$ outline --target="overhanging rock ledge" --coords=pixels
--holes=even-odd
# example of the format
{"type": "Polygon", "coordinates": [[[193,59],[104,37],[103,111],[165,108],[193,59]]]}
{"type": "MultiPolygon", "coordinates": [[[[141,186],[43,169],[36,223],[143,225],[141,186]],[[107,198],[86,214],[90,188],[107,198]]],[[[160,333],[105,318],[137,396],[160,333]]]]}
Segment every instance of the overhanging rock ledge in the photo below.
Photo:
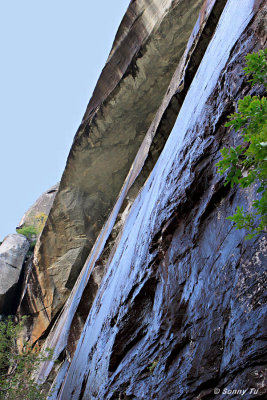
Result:
{"type": "Polygon", "coordinates": [[[267,244],[265,234],[248,242],[244,240],[245,232],[234,230],[231,221],[225,219],[240,205],[249,210],[256,188],[249,188],[244,191],[224,186],[224,178],[217,174],[215,165],[220,158],[220,148],[240,142],[240,135],[224,126],[228,115],[236,106],[238,100],[248,94],[264,94],[263,87],[251,87],[243,73],[245,54],[265,47],[267,37],[266,20],[267,6],[264,1],[242,0],[242,8],[237,0],[177,1],[132,1],[117,34],[114,45],[73,143],[62,180],[46,225],[35,252],[34,275],[39,285],[45,312],[37,300],[32,333],[32,340],[46,337],[45,346],[54,348],[54,358],[41,366],[37,379],[49,386],[55,384],[49,400],[188,399],[224,399],[223,389],[245,389],[243,399],[262,398],[266,395],[265,371],[266,361],[265,325],[266,257],[267,244]]]}

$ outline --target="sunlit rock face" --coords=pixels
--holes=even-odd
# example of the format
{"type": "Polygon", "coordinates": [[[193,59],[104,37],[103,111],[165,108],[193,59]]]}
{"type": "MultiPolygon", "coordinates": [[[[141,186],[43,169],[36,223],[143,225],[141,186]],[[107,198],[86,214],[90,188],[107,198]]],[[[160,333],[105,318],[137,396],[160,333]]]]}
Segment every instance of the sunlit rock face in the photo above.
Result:
{"type": "Polygon", "coordinates": [[[156,0],[137,0],[131,2],[120,27],[108,60],[103,70],[73,143],[56,197],[41,237],[36,246],[34,257],[33,269],[39,295],[37,299],[32,293],[24,292],[30,299],[30,304],[36,304],[36,309],[32,310],[34,317],[32,340],[36,340],[44,333],[67,299],[83,265],[104,223],[112,209],[137,152],[156,113],[183,52],[198,16],[203,0],[162,1],[156,0]]]}
{"type": "Polygon", "coordinates": [[[37,224],[37,220],[38,216],[42,215],[44,216],[48,216],[58,189],[58,183],[50,188],[39,197],[36,201],[23,216],[19,224],[18,223],[18,228],[20,228],[24,226],[36,226],[37,224]]]}
{"type": "MultiPolygon", "coordinates": [[[[61,367],[53,370],[53,361],[45,363],[40,370],[39,380],[49,382],[55,377],[55,386],[50,399],[91,399],[169,399],[173,400],[225,398],[225,390],[233,394],[233,398],[240,399],[240,394],[235,390],[245,390],[241,398],[248,399],[264,395],[266,388],[264,384],[264,333],[266,309],[264,304],[266,252],[267,244],[264,236],[245,242],[245,231],[235,231],[226,217],[232,214],[238,204],[249,210],[256,189],[239,190],[224,186],[224,178],[217,174],[215,164],[220,158],[220,148],[240,142],[239,134],[224,127],[228,115],[236,106],[238,99],[248,94],[263,94],[263,88],[257,87],[251,89],[243,72],[245,54],[266,47],[266,6],[264,1],[242,0],[242,8],[237,0],[206,2],[184,56],[174,69],[166,93],[162,97],[147,133],[151,135],[151,131],[164,132],[167,141],[154,167],[147,167],[150,174],[128,201],[126,207],[122,205],[126,190],[124,183],[117,203],[97,240],[62,312],[48,337],[46,346],[55,347],[55,357],[62,361],[61,367]],[[165,121],[178,115],[175,125],[165,121]],[[205,15],[210,13],[210,18],[204,23],[205,15]],[[115,234],[115,239],[108,237],[110,232],[115,234]],[[117,219],[121,206],[124,210],[117,219]],[[111,247],[106,258],[107,245],[111,247]]],[[[131,185],[131,172],[139,165],[140,176],[154,153],[150,150],[142,160],[144,150],[142,144],[125,183],[131,185]]],[[[149,149],[156,149],[156,134],[149,149]]]]}

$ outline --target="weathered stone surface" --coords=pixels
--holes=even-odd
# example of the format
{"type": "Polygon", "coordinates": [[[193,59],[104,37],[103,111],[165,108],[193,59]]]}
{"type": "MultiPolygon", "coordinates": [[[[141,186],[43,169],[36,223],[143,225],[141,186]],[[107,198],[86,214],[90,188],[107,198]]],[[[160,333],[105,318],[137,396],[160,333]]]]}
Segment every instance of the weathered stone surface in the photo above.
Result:
{"type": "MultiPolygon", "coordinates": [[[[145,137],[123,186],[116,204],[95,244],[79,278],[76,283],[72,292],[66,303],[58,321],[53,327],[47,339],[49,346],[54,349],[54,357],[57,358],[63,352],[66,357],[67,352],[73,355],[85,322],[100,285],[110,253],[115,242],[119,239],[118,235],[128,213],[130,207],[153,167],[165,143],[177,116],[186,93],[201,61],[203,55],[211,39],[226,1],[211,0],[204,4],[183,56],[176,70],[160,107],[145,137]],[[181,90],[180,81],[186,82],[181,90]]],[[[52,360],[43,369],[42,374],[47,376],[53,364],[52,360]]],[[[31,289],[34,290],[34,284],[31,289]]]]}
{"type": "Polygon", "coordinates": [[[18,234],[10,234],[5,238],[0,247],[0,314],[6,314],[6,315],[14,313],[14,309],[15,303],[19,300],[15,298],[17,293],[16,294],[17,285],[25,258],[29,248],[29,243],[26,237],[22,235],[18,234]]]}
{"type": "MultiPolygon", "coordinates": [[[[186,96],[171,134],[152,172],[131,207],[105,267],[104,279],[97,279],[102,266],[96,262],[100,256],[93,252],[70,297],[69,313],[76,312],[77,318],[82,314],[82,307],[90,296],[89,314],[75,352],[67,347],[61,355],[65,360],[58,374],[57,387],[51,398],[64,400],[75,399],[166,399],[175,400],[225,398],[224,390],[244,390],[243,399],[263,398],[266,393],[264,378],[266,361],[265,326],[266,305],[265,301],[266,275],[264,271],[267,249],[265,236],[249,241],[244,240],[245,232],[234,230],[231,222],[225,219],[240,205],[250,209],[255,187],[244,192],[223,186],[224,180],[217,174],[215,165],[220,157],[219,151],[222,146],[240,142],[239,135],[224,127],[227,115],[233,110],[238,99],[249,93],[262,93],[262,88],[251,89],[243,74],[244,57],[247,53],[266,46],[266,5],[260,1],[242,0],[242,7],[234,0],[228,0],[216,30],[186,96]],[[215,388],[220,388],[221,394],[216,394],[215,388]],[[100,286],[94,295],[95,286],[100,286]],[[89,276],[95,274],[91,282],[89,276]]],[[[64,311],[58,321],[62,336],[68,335],[70,322],[64,311]]],[[[240,394],[233,391],[232,398],[240,399],[240,394]]],[[[173,81],[178,92],[181,83],[173,81]]],[[[99,235],[99,243],[104,239],[99,235]]]]}
{"type": "Polygon", "coordinates": [[[50,188],[37,199],[36,201],[23,216],[18,226],[18,228],[22,227],[26,225],[37,226],[38,224],[36,218],[37,217],[41,214],[45,214],[47,216],[49,213],[53,203],[56,194],[58,189],[59,184],[56,184],[50,188]]]}
{"type": "MultiPolygon", "coordinates": [[[[184,50],[202,4],[202,0],[161,1],[157,0],[138,0],[131,3],[119,31],[107,63],[102,73],[81,125],[75,137],[61,182],[45,227],[35,250],[34,269],[39,287],[37,291],[40,295],[38,299],[32,298],[30,303],[38,306],[33,312],[35,316],[32,338],[37,339],[45,330],[64,304],[93,245],[106,219],[111,211],[136,154],[161,102],[177,64],[184,50]]],[[[28,291],[25,295],[33,297],[28,291]]]]}

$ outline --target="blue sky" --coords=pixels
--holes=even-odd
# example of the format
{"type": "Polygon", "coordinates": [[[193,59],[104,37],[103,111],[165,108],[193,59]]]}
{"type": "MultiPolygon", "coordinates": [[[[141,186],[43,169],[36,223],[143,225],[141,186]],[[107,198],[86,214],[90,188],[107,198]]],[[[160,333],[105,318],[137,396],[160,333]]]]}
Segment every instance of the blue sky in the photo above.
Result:
{"type": "Polygon", "coordinates": [[[13,233],[24,213],[43,192],[60,180],[71,144],[97,80],[108,56],[117,29],[130,1],[126,0],[102,0],[96,1],[82,0],[0,0],[0,47],[1,51],[0,74],[0,163],[1,178],[0,215],[0,241],[9,233],[13,233]]]}

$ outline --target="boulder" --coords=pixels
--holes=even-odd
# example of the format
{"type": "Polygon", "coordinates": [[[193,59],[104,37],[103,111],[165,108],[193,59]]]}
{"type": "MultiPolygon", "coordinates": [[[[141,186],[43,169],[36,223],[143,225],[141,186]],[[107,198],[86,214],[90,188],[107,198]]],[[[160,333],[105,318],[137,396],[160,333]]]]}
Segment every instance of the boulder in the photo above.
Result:
{"type": "Polygon", "coordinates": [[[33,226],[37,227],[38,223],[37,218],[38,220],[38,216],[47,216],[49,213],[53,203],[56,193],[57,193],[59,184],[56,184],[50,188],[39,197],[36,201],[27,211],[23,216],[17,228],[18,229],[22,228],[24,226],[33,226]]]}
{"type": "Polygon", "coordinates": [[[24,261],[29,248],[29,242],[25,236],[18,234],[10,234],[5,238],[0,247],[0,314],[8,315],[14,311],[14,307],[16,300],[16,292],[17,286],[24,261]]]}

